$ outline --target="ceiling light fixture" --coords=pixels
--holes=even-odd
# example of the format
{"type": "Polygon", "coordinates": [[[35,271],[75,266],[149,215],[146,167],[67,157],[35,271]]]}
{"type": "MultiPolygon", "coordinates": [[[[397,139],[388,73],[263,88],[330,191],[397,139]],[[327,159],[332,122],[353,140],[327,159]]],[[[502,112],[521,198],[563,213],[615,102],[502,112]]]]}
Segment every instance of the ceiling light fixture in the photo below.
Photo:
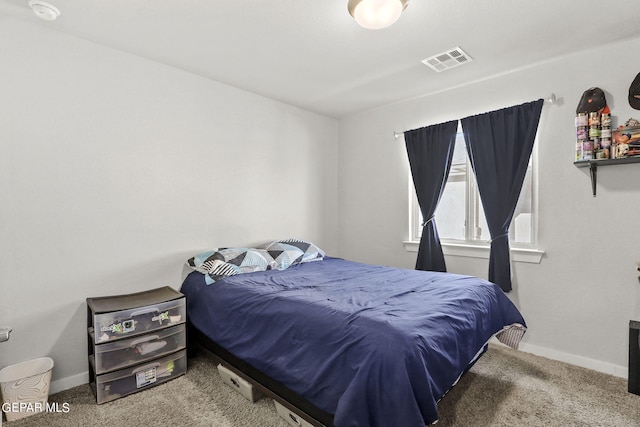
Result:
{"type": "Polygon", "coordinates": [[[360,26],[369,29],[380,29],[388,27],[398,20],[403,11],[408,6],[409,0],[348,0],[348,11],[360,26]]]}
{"type": "Polygon", "coordinates": [[[30,0],[28,3],[31,8],[36,16],[44,20],[49,21],[54,21],[60,14],[60,10],[54,6],[46,2],[38,0],[30,0]]]}

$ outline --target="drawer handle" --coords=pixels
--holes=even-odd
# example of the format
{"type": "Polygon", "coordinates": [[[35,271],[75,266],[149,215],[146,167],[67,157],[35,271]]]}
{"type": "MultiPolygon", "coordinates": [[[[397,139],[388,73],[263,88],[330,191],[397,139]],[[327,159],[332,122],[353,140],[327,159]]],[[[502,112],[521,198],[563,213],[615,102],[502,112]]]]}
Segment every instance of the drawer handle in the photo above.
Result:
{"type": "Polygon", "coordinates": [[[133,374],[136,374],[140,372],[145,371],[151,368],[156,368],[160,366],[160,363],[152,363],[138,368],[132,371],[133,374]]]}
{"type": "Polygon", "coordinates": [[[296,425],[300,425],[300,421],[291,413],[289,413],[289,417],[296,425]]]}
{"type": "Polygon", "coordinates": [[[139,354],[143,356],[157,351],[163,348],[167,345],[167,341],[153,341],[155,342],[140,343],[135,347],[139,354]]]}
{"type": "Polygon", "coordinates": [[[131,317],[134,317],[147,314],[159,312],[160,311],[158,308],[154,307],[150,307],[146,308],[132,312],[131,317]]]}
{"type": "Polygon", "coordinates": [[[135,347],[136,345],[150,341],[157,340],[160,338],[159,335],[152,335],[148,336],[142,337],[131,342],[130,347],[135,347]]]}

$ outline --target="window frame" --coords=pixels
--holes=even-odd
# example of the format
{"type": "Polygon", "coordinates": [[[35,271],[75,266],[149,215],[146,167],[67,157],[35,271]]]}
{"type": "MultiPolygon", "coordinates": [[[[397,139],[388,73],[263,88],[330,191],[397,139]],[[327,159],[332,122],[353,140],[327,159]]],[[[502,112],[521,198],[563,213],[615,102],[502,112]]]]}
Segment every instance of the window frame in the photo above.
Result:
{"type": "MultiPolygon", "coordinates": [[[[509,242],[512,262],[540,263],[545,251],[538,248],[538,158],[538,141],[536,137],[531,156],[531,183],[532,187],[531,212],[531,243],[509,242]]],[[[490,241],[470,238],[472,232],[469,229],[469,225],[465,223],[465,239],[440,238],[444,255],[458,256],[488,259],[490,252],[490,241]]],[[[410,170],[408,176],[409,206],[409,240],[403,242],[406,250],[412,252],[417,252],[422,228],[420,221],[421,215],[410,170]]],[[[472,226],[477,226],[480,206],[480,198],[473,172],[464,174],[469,192],[465,198],[465,222],[468,222],[469,218],[474,217],[472,226]]],[[[467,171],[471,170],[470,163],[467,158],[467,171]]]]}

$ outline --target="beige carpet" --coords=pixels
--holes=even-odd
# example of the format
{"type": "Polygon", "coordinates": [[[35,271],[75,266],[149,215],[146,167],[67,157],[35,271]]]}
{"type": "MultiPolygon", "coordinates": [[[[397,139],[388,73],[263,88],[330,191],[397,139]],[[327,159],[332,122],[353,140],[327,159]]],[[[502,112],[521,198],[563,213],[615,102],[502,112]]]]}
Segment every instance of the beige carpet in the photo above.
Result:
{"type": "MultiPolygon", "coordinates": [[[[627,427],[640,426],[640,396],[628,393],[626,380],[494,345],[488,351],[439,404],[440,421],[435,426],[507,426],[511,427],[546,426],[586,426],[627,427]]],[[[169,382],[103,405],[96,405],[88,384],[50,396],[50,402],[69,403],[69,413],[43,413],[7,423],[4,427],[58,426],[161,427],[184,426],[247,427],[285,427],[289,425],[279,418],[271,399],[262,399],[253,404],[221,381],[214,364],[204,354],[191,360],[187,375],[169,382]]]]}

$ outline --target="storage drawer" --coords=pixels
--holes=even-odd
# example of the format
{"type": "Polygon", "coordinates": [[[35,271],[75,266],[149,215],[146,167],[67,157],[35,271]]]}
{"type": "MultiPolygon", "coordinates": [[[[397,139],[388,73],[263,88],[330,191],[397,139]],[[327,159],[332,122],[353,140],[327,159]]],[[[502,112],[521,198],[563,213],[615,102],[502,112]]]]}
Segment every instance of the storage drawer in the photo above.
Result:
{"type": "Polygon", "coordinates": [[[255,402],[262,397],[262,393],[261,393],[256,389],[250,383],[239,376],[232,371],[219,364],[217,367],[223,381],[237,391],[251,402],[255,402]]]}
{"type": "Polygon", "coordinates": [[[313,427],[313,425],[305,420],[300,416],[294,412],[290,410],[278,402],[274,400],[276,408],[277,414],[282,418],[289,424],[292,426],[303,427],[313,427]]]}
{"type": "Polygon", "coordinates": [[[171,327],[147,334],[126,339],[119,340],[102,344],[95,347],[95,354],[90,356],[96,374],[101,374],[137,364],[169,354],[186,347],[186,328],[184,323],[176,326],[171,327]]]}
{"type": "Polygon", "coordinates": [[[133,367],[110,373],[96,376],[95,381],[91,385],[96,395],[97,403],[102,404],[144,389],[168,381],[186,373],[187,365],[187,359],[186,350],[182,350],[156,360],[133,367]]]}
{"type": "Polygon", "coordinates": [[[162,329],[171,326],[185,322],[186,318],[186,307],[184,298],[178,299],[148,306],[99,314],[94,314],[93,325],[94,330],[92,334],[95,344],[102,343],[117,339],[130,337],[136,335],[162,329]]]}

